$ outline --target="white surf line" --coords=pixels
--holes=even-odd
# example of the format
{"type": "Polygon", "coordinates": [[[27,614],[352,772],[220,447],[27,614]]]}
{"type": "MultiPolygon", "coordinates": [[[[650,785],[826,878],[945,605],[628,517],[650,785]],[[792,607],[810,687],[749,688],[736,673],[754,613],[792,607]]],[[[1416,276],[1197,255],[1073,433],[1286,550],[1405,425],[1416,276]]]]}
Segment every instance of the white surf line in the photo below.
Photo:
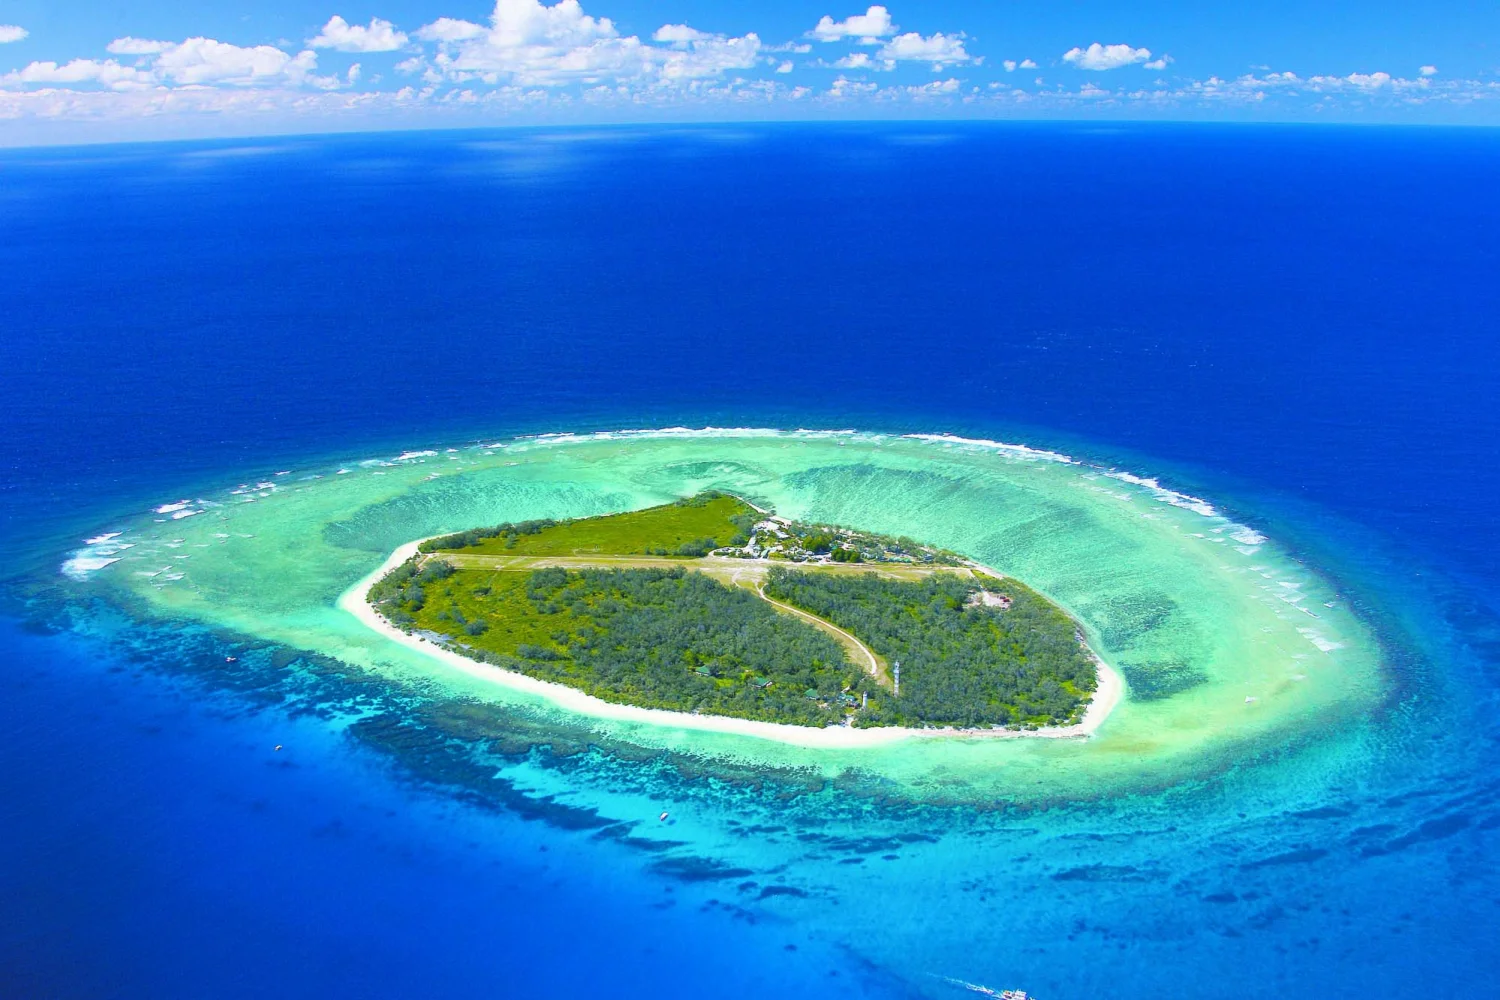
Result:
{"type": "Polygon", "coordinates": [[[422,539],[399,547],[381,566],[346,590],[337,600],[338,607],[381,636],[438,661],[459,672],[484,681],[541,697],[559,709],[599,720],[646,724],[666,729],[703,731],[746,736],[812,749],[844,750],[879,747],[915,738],[994,739],[1077,738],[1091,735],[1123,698],[1124,684],[1116,673],[1096,657],[1099,684],[1082,721],[1076,725],[1015,731],[1002,729],[971,730],[888,727],[860,728],[838,725],[821,728],[638,707],[608,702],[565,685],[549,682],[477,661],[397,629],[375,610],[366,597],[370,588],[390,571],[414,555],[422,539]]]}

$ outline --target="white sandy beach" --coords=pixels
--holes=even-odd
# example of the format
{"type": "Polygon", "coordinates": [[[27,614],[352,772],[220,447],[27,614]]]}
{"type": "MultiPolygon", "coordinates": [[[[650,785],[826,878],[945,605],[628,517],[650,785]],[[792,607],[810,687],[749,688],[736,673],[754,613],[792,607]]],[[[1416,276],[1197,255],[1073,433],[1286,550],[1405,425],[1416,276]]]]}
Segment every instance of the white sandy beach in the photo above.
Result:
{"type": "Polygon", "coordinates": [[[909,739],[949,738],[958,739],[1079,738],[1093,734],[1123,697],[1124,686],[1119,674],[1096,657],[1099,684],[1081,722],[1071,726],[1038,729],[1034,731],[986,730],[833,727],[819,728],[647,708],[611,703],[566,686],[549,682],[479,662],[393,627],[366,600],[367,590],[384,575],[416,553],[420,540],[399,547],[381,566],[339,596],[338,606],[384,637],[432,657],[458,671],[492,683],[540,696],[561,709],[596,719],[645,724],[679,730],[696,730],[748,736],[809,748],[845,749],[885,745],[909,739]]]}

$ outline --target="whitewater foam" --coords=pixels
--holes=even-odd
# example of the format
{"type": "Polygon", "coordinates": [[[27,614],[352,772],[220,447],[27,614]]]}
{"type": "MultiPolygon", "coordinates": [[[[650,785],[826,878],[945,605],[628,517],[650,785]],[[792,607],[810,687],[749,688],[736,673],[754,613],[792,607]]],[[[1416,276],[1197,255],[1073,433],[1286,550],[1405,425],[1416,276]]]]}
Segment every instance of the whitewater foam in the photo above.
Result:
{"type": "Polygon", "coordinates": [[[1208,501],[1162,486],[1155,477],[1140,476],[1126,471],[1110,470],[1101,474],[1147,489],[1159,501],[1197,513],[1205,517],[1216,518],[1221,515],[1208,501]]]}

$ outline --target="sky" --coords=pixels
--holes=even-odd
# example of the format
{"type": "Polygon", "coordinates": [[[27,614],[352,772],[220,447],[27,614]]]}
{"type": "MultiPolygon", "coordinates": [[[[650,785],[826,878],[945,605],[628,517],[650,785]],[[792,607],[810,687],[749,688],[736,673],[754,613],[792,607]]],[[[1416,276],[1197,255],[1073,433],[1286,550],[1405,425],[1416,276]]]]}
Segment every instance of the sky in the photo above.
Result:
{"type": "Polygon", "coordinates": [[[1500,124],[1500,3],[1487,0],[1435,0],[1397,4],[1326,0],[1114,0],[891,0],[885,5],[804,0],[470,0],[216,0],[211,5],[159,0],[0,0],[0,145],[346,130],[620,122],[857,119],[1071,119],[1500,124]]]}

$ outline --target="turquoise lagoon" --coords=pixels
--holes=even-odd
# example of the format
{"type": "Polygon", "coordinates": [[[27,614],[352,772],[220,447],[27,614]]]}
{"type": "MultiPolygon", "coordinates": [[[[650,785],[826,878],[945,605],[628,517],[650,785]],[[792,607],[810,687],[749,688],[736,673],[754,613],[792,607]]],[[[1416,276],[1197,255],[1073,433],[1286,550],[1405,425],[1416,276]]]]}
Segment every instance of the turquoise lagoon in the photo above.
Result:
{"type": "Polygon", "coordinates": [[[237,633],[338,658],[401,684],[431,685],[548,723],[587,728],[605,739],[698,757],[812,771],[824,778],[865,773],[913,801],[1007,802],[1084,797],[1191,781],[1305,738],[1355,727],[1385,694],[1378,644],[1333,586],[1253,529],[1223,516],[1206,501],[1162,488],[1156,481],[1021,446],[934,436],[897,437],[855,433],[708,430],[552,436],[403,454],[336,469],[292,470],[214,494],[172,501],[76,554],[70,570],[96,586],[121,588],[153,608],[237,633]],[[1129,694],[1093,739],[927,739],[848,749],[790,747],[757,737],[572,716],[533,694],[518,693],[382,639],[336,606],[338,597],[404,542],[441,532],[526,518],[580,516],[638,508],[711,488],[734,491],[797,518],[912,536],[955,549],[1041,589],[1079,618],[1098,653],[1126,677],[1129,694]]]}

